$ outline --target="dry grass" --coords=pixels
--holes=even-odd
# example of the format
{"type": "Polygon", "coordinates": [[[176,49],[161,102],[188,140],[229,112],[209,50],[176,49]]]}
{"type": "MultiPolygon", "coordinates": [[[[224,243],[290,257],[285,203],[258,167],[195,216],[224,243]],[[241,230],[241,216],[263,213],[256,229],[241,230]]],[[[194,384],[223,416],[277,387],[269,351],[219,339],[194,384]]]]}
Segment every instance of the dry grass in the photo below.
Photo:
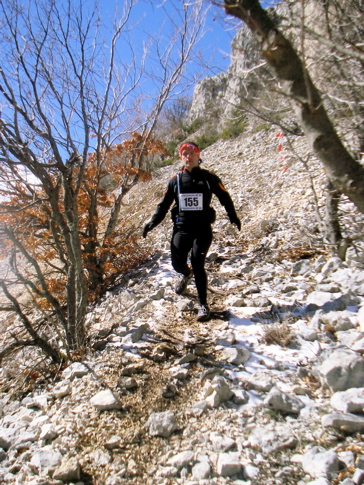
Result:
{"type": "Polygon", "coordinates": [[[264,329],[263,338],[267,345],[278,345],[282,347],[287,347],[292,341],[294,336],[291,331],[289,327],[286,323],[281,324],[271,324],[265,325],[264,329]]]}

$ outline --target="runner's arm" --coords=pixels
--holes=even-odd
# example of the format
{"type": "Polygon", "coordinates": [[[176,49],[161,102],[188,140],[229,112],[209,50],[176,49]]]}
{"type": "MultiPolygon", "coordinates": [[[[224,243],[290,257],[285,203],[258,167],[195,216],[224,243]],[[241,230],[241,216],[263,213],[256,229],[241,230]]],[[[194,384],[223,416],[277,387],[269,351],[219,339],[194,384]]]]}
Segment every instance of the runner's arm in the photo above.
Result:
{"type": "Polygon", "coordinates": [[[211,174],[211,187],[212,191],[217,197],[222,206],[224,207],[231,223],[236,224],[239,230],[241,229],[241,223],[236,212],[235,207],[230,195],[224,186],[222,182],[218,176],[214,174],[211,174]]]}

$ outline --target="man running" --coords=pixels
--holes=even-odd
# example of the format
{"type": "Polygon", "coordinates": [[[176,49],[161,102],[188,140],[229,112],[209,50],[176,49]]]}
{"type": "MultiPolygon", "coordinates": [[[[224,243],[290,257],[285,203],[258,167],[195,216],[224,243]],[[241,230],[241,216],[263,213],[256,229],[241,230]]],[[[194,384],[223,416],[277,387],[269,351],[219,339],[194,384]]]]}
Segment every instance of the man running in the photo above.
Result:
{"type": "Polygon", "coordinates": [[[173,202],[176,203],[171,211],[172,219],[174,224],[171,245],[171,257],[173,269],[182,275],[175,287],[176,293],[180,295],[184,293],[190,280],[194,275],[199,300],[198,321],[207,321],[210,317],[210,311],[207,301],[207,276],[204,265],[206,256],[212,241],[212,225],[215,220],[215,210],[210,206],[212,194],[215,194],[226,211],[231,223],[236,225],[240,232],[241,223],[236,213],[233,202],[218,176],[200,167],[201,160],[198,146],[190,141],[180,146],[179,155],[184,165],[182,169],[170,179],[163,197],[150,221],[146,224],[143,230],[143,238],[163,220],[173,202]],[[186,261],[191,250],[191,269],[186,261]]]}

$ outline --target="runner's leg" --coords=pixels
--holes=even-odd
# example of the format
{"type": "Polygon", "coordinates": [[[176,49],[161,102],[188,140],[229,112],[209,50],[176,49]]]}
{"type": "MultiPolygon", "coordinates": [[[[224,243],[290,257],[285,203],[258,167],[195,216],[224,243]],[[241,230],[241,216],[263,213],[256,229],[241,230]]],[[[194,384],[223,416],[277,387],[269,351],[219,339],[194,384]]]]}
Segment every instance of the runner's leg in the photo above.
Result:
{"type": "Polygon", "coordinates": [[[206,305],[207,301],[207,275],[204,266],[207,253],[212,241],[212,229],[210,225],[200,228],[195,236],[192,247],[191,262],[195,278],[196,287],[201,305],[206,305]]]}
{"type": "Polygon", "coordinates": [[[174,229],[172,237],[171,246],[171,255],[172,265],[176,272],[183,274],[185,276],[189,276],[190,272],[190,268],[187,263],[188,255],[192,247],[193,243],[193,236],[184,231],[178,229],[174,229]]]}

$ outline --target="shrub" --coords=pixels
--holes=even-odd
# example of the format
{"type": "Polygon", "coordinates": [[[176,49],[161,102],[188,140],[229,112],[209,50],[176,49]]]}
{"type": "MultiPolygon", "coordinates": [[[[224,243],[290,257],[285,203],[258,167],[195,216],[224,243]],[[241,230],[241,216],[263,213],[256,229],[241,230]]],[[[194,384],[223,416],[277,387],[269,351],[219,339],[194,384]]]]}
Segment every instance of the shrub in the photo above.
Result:
{"type": "Polygon", "coordinates": [[[202,135],[196,138],[196,143],[199,147],[200,150],[202,150],[207,147],[210,146],[217,141],[219,137],[218,136],[217,134],[208,135],[206,134],[202,134],[202,135]]]}

